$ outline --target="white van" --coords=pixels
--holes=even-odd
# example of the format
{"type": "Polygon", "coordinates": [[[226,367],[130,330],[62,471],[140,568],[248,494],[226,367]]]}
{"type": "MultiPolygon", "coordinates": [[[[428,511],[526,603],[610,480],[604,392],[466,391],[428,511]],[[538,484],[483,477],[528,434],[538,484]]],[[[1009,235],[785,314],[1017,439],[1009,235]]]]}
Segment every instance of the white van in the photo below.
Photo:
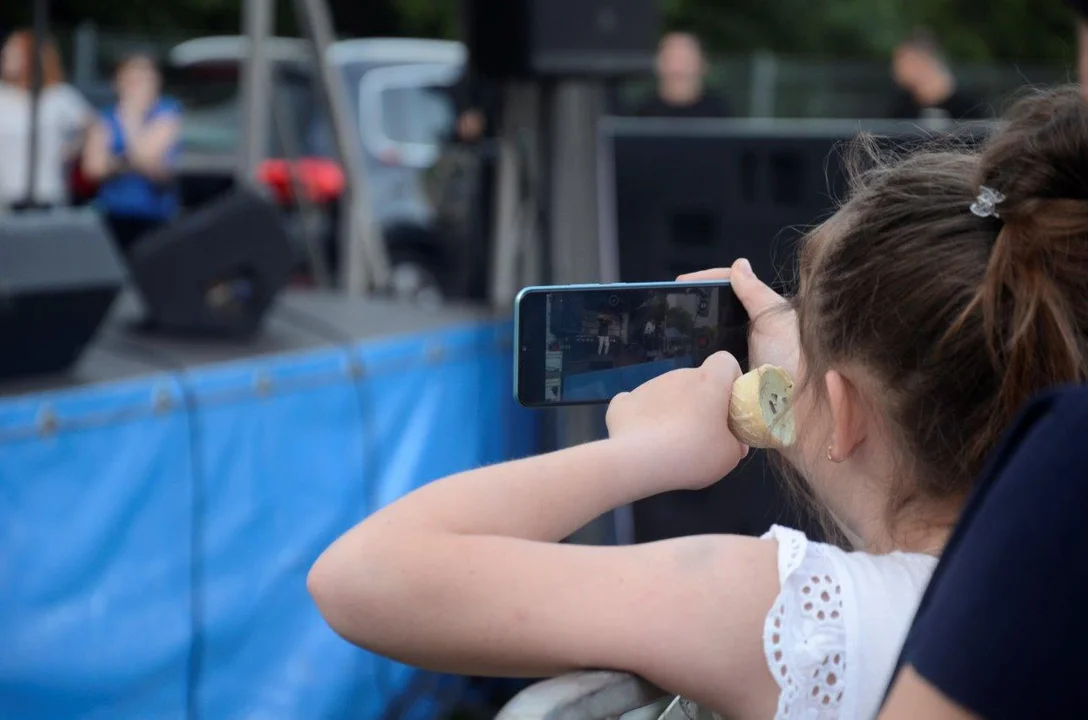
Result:
{"type": "MultiPolygon", "coordinates": [[[[443,144],[452,134],[457,119],[452,90],[464,72],[468,53],[461,43],[434,40],[381,38],[338,41],[329,48],[327,60],[339,70],[353,118],[358,127],[372,208],[386,238],[396,285],[402,293],[434,295],[443,291],[448,282],[446,274],[457,250],[435,223],[435,212],[423,187],[424,175],[436,164],[443,144]]],[[[169,54],[166,90],[185,105],[182,172],[207,180],[208,174],[231,175],[242,134],[242,105],[239,82],[241,65],[249,50],[248,37],[202,37],[176,45],[169,54]]],[[[311,51],[302,39],[270,38],[266,47],[272,62],[276,96],[282,98],[278,109],[286,114],[291,133],[284,139],[282,126],[269,128],[269,158],[283,157],[293,150],[303,157],[337,160],[330,125],[314,79],[311,51]]],[[[330,254],[335,263],[336,243],[329,237],[330,254]]]]}

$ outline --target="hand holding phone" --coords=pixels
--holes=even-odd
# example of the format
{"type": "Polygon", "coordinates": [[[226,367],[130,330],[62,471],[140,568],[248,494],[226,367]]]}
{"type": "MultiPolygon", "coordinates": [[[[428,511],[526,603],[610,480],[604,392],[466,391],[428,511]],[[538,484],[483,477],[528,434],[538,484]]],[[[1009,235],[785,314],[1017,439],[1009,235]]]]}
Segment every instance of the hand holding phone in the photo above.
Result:
{"type": "Polygon", "coordinates": [[[679,370],[656,377],[631,392],[618,395],[611,402],[606,416],[609,438],[630,443],[632,448],[654,447],[655,454],[664,455],[674,481],[682,483],[669,489],[698,490],[710,486],[732,471],[749,451],[732,433],[729,426],[729,407],[733,386],[742,373],[736,358],[724,351],[713,354],[699,367],[679,370]]]}
{"type": "Polygon", "coordinates": [[[526,407],[550,407],[581,404],[601,404],[671,370],[697,367],[720,350],[729,352],[742,364],[747,362],[747,314],[726,280],[692,282],[562,286],[527,288],[517,296],[515,311],[515,396],[526,407]]]}
{"type": "Polygon", "coordinates": [[[800,348],[796,313],[787,300],[755,275],[749,262],[741,258],[730,268],[710,269],[681,276],[678,281],[682,283],[696,281],[729,281],[733,290],[746,309],[749,317],[753,318],[749,328],[748,341],[748,367],[756,367],[769,364],[783,368],[794,378],[800,377],[800,348]]]}

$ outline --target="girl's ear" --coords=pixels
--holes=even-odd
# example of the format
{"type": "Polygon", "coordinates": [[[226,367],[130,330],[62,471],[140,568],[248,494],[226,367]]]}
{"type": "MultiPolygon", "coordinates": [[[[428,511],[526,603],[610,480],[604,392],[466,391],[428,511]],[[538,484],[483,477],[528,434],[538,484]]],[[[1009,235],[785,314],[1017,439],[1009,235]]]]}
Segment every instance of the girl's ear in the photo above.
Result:
{"type": "Polygon", "coordinates": [[[862,405],[860,395],[852,382],[838,371],[830,370],[824,375],[831,414],[832,430],[828,454],[828,458],[834,462],[845,462],[865,439],[867,427],[864,421],[865,409],[862,405]]]}

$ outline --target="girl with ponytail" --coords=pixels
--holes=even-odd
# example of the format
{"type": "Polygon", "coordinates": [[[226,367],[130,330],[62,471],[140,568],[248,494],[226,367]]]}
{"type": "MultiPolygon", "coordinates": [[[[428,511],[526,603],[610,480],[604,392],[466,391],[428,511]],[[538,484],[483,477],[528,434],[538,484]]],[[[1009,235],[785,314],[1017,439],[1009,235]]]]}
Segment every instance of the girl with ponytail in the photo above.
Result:
{"type": "Polygon", "coordinates": [[[1088,101],[1074,88],[1041,93],[1020,101],[980,152],[954,147],[887,159],[859,144],[852,192],[839,211],[801,246],[799,294],[785,300],[755,277],[746,261],[696,277],[728,277],[752,317],[751,363],[782,365],[800,380],[795,400],[799,440],[784,456],[852,547],[814,543],[797,531],[774,526],[762,539],[714,535],[609,549],[560,543],[582,525],[613,508],[665,491],[706,487],[728,474],[748,451],[728,431],[727,410],[738,363],[727,355],[712,356],[702,367],[667,374],[614,401],[608,411],[609,439],[528,459],[471,471],[429,485],[364,520],[327,550],[310,572],[309,588],[327,621],[349,641],[408,663],[456,673],[536,677],[588,667],[631,671],[732,718],[872,718],[877,710],[919,599],[983,462],[1022,405],[1047,387],[1084,381],[1088,368],[1088,101]]]}

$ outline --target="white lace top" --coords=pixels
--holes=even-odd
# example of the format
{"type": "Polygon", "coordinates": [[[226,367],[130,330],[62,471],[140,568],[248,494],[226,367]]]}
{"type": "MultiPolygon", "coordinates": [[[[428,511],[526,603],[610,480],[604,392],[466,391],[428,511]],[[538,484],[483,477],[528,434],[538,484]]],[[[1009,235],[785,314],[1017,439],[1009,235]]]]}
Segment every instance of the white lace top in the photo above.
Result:
{"type": "Polygon", "coordinates": [[[797,530],[775,526],[763,537],[777,540],[780,592],[764,624],[764,648],[767,661],[781,691],[775,720],[868,720],[876,715],[919,601],[938,560],[932,556],[899,552],[881,556],[841,550],[832,546],[811,542],[797,530]]]}

